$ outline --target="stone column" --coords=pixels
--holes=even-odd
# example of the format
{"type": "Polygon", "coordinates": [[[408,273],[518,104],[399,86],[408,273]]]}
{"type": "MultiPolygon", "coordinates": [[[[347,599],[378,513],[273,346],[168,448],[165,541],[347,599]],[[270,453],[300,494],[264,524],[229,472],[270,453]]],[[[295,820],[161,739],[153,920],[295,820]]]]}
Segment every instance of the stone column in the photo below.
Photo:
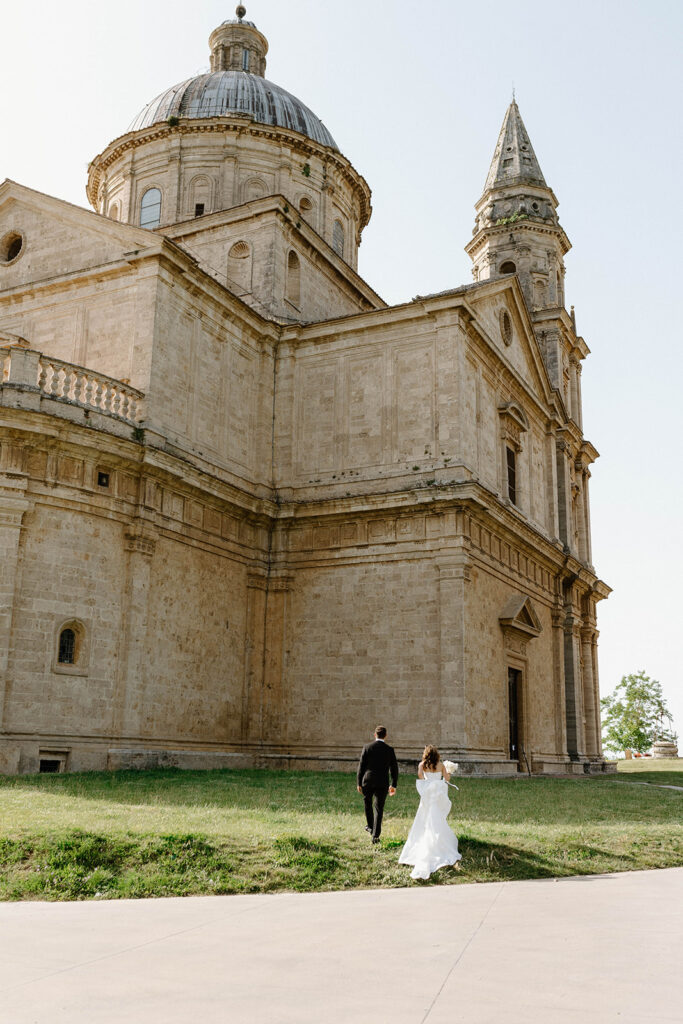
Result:
{"type": "Polygon", "coordinates": [[[591,642],[591,656],[592,672],[594,692],[594,703],[596,719],[596,752],[599,757],[603,757],[600,696],[598,666],[598,643],[599,631],[593,627],[591,642]]]}
{"type": "Polygon", "coordinates": [[[7,703],[9,699],[9,670],[12,641],[12,628],[14,609],[19,590],[18,577],[20,562],[20,539],[24,515],[31,505],[26,496],[28,479],[24,471],[25,448],[7,443],[2,446],[0,465],[0,732],[3,731],[7,713],[7,703]]]}
{"type": "Polygon", "coordinates": [[[585,735],[585,753],[589,758],[597,757],[599,752],[598,733],[598,720],[596,712],[596,695],[593,674],[593,629],[589,626],[583,626],[580,631],[581,643],[582,684],[583,698],[583,715],[585,735]]]}
{"type": "Polygon", "coordinates": [[[285,695],[284,691],[285,675],[285,652],[288,624],[288,594],[291,589],[293,576],[282,574],[269,577],[266,607],[262,713],[262,738],[265,743],[279,745],[285,741],[286,716],[284,712],[285,695]]]}
{"type": "Polygon", "coordinates": [[[577,404],[577,408],[575,418],[577,423],[581,430],[583,429],[582,406],[582,391],[581,384],[582,366],[581,362],[577,359],[576,368],[576,382],[577,404]]]}
{"type": "Polygon", "coordinates": [[[559,538],[567,547],[572,548],[573,535],[572,516],[572,487],[570,467],[570,451],[566,442],[559,438],[556,443],[558,514],[559,538]]]}
{"type": "Polygon", "coordinates": [[[259,743],[262,738],[262,700],[264,668],[267,577],[263,574],[250,571],[247,575],[247,603],[244,672],[242,696],[241,737],[243,743],[259,743]]]}
{"type": "Polygon", "coordinates": [[[591,475],[590,471],[586,468],[583,475],[583,507],[585,527],[586,549],[586,561],[592,566],[592,551],[591,528],[589,488],[589,482],[591,475]]]}
{"type": "Polygon", "coordinates": [[[117,675],[112,714],[112,739],[119,740],[129,737],[138,739],[144,732],[144,711],[146,664],[147,653],[146,648],[149,597],[152,561],[156,545],[156,532],[150,524],[139,522],[127,528],[124,535],[124,548],[126,560],[126,569],[122,600],[122,621],[119,669],[117,675]]]}
{"type": "Polygon", "coordinates": [[[440,675],[438,718],[440,725],[439,744],[450,753],[464,752],[467,747],[467,734],[465,716],[465,608],[467,583],[470,579],[469,557],[467,552],[463,550],[458,552],[445,552],[437,554],[436,563],[438,574],[438,596],[440,675]]]}
{"type": "Polygon", "coordinates": [[[579,364],[577,359],[573,355],[570,359],[570,417],[578,426],[580,423],[580,413],[579,388],[578,384],[579,364]]]}
{"type": "Polygon", "coordinates": [[[123,176],[123,187],[121,199],[121,218],[126,220],[129,224],[137,224],[136,209],[135,181],[134,174],[134,157],[132,152],[129,157],[128,164],[123,176]]]}
{"type": "Polygon", "coordinates": [[[554,682],[554,709],[556,754],[560,756],[567,755],[566,693],[565,686],[564,657],[564,612],[557,608],[552,611],[551,619],[552,623],[553,674],[554,682]]]}
{"type": "Polygon", "coordinates": [[[571,760],[578,760],[585,755],[585,741],[583,723],[583,698],[581,680],[581,657],[580,634],[582,623],[581,618],[576,614],[570,594],[565,605],[564,632],[564,664],[567,747],[571,760]]]}

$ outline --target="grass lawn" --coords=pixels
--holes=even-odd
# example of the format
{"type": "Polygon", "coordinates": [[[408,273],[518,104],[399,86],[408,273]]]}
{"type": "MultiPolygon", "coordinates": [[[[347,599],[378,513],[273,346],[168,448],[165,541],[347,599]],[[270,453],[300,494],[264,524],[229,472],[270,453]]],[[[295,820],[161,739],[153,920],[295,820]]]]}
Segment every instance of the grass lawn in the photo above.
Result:
{"type": "Polygon", "coordinates": [[[638,762],[620,762],[624,775],[574,779],[519,778],[507,780],[461,779],[459,792],[452,791],[451,823],[459,839],[463,859],[461,872],[443,868],[427,882],[413,882],[397,860],[418,803],[413,777],[402,775],[397,796],[388,800],[382,843],[374,848],[369,842],[354,776],[340,773],[275,772],[258,770],[198,772],[177,770],[0,777],[0,899],[87,899],[200,894],[330,890],[547,877],[683,865],[683,792],[627,783],[670,781],[683,786],[683,762],[638,762]]]}

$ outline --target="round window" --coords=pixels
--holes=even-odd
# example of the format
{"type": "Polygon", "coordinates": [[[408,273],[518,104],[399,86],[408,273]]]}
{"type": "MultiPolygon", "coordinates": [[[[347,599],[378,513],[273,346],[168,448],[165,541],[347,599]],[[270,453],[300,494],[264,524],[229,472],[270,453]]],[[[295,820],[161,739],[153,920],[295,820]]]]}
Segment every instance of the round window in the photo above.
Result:
{"type": "Polygon", "coordinates": [[[512,343],[513,335],[511,318],[507,309],[502,309],[500,315],[500,329],[502,338],[506,346],[508,346],[512,343]]]}
{"type": "Polygon", "coordinates": [[[0,242],[0,262],[5,263],[11,263],[19,257],[23,249],[23,239],[22,235],[16,232],[10,232],[4,236],[0,242]]]}

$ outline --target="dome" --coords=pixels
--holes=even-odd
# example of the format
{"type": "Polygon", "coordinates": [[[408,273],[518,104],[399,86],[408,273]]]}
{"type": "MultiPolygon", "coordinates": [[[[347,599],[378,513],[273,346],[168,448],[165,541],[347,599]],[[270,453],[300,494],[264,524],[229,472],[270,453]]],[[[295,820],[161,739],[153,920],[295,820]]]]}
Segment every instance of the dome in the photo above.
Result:
{"type": "Polygon", "coordinates": [[[247,115],[256,123],[276,126],[298,132],[322,145],[338,150],[336,142],[318,117],[303,103],[284,89],[258,75],[238,70],[222,70],[208,73],[187,80],[167,90],[146,105],[130,126],[130,131],[140,130],[165,121],[172,117],[196,119],[237,115],[247,115]]]}

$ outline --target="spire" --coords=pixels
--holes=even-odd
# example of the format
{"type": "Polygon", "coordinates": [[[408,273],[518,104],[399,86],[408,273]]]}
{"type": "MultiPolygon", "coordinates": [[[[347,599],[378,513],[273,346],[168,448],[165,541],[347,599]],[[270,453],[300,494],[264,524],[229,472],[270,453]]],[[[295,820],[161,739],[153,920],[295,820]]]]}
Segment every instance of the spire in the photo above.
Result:
{"type": "Polygon", "coordinates": [[[564,302],[564,257],[571,245],[557,217],[558,200],[545,180],[521,117],[514,96],[505,115],[482,195],[476,204],[476,221],[472,238],[465,248],[472,260],[474,279],[480,281],[516,273],[531,311],[561,307],[564,302]]]}
{"type": "Polygon", "coordinates": [[[484,194],[495,188],[519,182],[545,186],[545,181],[513,94],[513,99],[506,112],[484,188],[484,194]]]}

